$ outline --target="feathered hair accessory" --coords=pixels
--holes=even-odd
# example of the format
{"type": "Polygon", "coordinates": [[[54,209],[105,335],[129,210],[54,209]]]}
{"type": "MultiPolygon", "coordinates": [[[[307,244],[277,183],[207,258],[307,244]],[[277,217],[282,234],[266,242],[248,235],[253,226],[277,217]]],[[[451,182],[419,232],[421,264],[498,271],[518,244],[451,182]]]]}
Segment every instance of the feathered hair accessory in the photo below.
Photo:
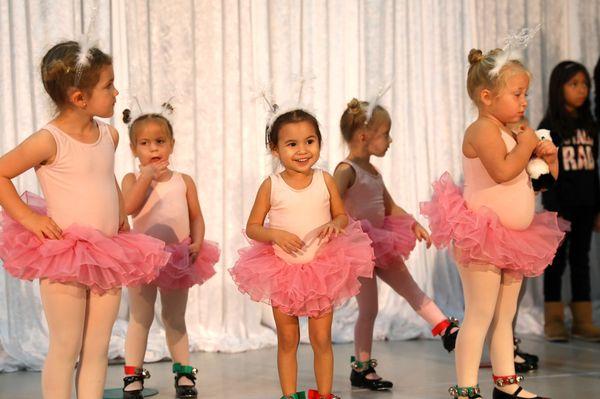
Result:
{"type": "Polygon", "coordinates": [[[507,62],[514,59],[518,59],[518,52],[526,48],[530,42],[541,28],[541,24],[539,24],[533,28],[525,28],[514,34],[509,34],[507,38],[504,41],[504,46],[498,54],[494,58],[494,67],[489,72],[490,77],[494,78],[498,76],[501,70],[507,62]]]}
{"type": "Polygon", "coordinates": [[[90,63],[92,58],[92,54],[91,50],[97,46],[98,40],[94,38],[92,34],[95,27],[98,14],[98,5],[94,4],[91,11],[91,15],[86,30],[80,36],[79,40],[76,41],[79,45],[79,54],[78,52],[75,68],[75,79],[74,84],[76,87],[79,85],[82,75],[84,69],[90,66],[90,63]]]}
{"type": "Polygon", "coordinates": [[[132,105],[124,110],[123,111],[123,122],[129,126],[141,116],[150,114],[162,116],[170,122],[170,117],[173,113],[175,109],[172,104],[173,96],[166,101],[159,104],[153,103],[141,103],[137,97],[133,97],[132,105]]]}
{"type": "Polygon", "coordinates": [[[293,78],[296,88],[290,92],[292,93],[289,99],[282,102],[277,102],[273,93],[272,85],[263,85],[253,90],[256,94],[254,98],[256,99],[261,98],[264,104],[267,112],[266,134],[270,132],[271,128],[278,117],[288,112],[296,110],[302,110],[316,117],[316,114],[313,108],[302,102],[302,96],[306,83],[314,79],[315,77],[311,75],[307,76],[300,76],[293,78]]]}
{"type": "Polygon", "coordinates": [[[370,121],[372,116],[375,109],[379,104],[383,96],[389,91],[393,84],[393,77],[388,83],[380,87],[378,91],[374,97],[368,100],[369,104],[367,108],[366,113],[365,125],[368,125],[369,121],[370,121]]]}

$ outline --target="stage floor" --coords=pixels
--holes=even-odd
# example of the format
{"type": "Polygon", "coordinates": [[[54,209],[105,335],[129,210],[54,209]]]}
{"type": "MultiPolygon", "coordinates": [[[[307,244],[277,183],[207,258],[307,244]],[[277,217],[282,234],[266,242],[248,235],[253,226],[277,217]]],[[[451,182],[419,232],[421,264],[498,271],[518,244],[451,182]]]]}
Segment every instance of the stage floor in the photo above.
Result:
{"type": "MultiPolygon", "coordinates": [[[[454,383],[453,355],[447,355],[438,340],[417,340],[413,341],[376,342],[373,353],[379,362],[378,373],[396,383],[391,392],[375,392],[351,389],[349,381],[349,359],[353,348],[351,344],[334,345],[336,361],[334,380],[334,392],[344,399],[394,399],[398,398],[425,399],[448,399],[447,388],[454,383]]],[[[525,386],[532,391],[555,399],[600,398],[600,344],[573,341],[565,344],[551,344],[538,337],[523,338],[522,349],[540,355],[540,370],[528,374],[525,386]]],[[[277,378],[275,347],[261,350],[236,354],[194,353],[191,362],[200,369],[198,385],[200,398],[231,399],[275,399],[281,396],[277,378]]],[[[40,374],[35,372],[0,373],[0,399],[25,399],[40,398],[40,374]]],[[[153,377],[147,381],[147,387],[159,389],[160,393],[152,398],[159,399],[174,398],[173,381],[169,361],[146,365],[153,377]]],[[[312,370],[312,354],[310,346],[301,344],[299,352],[299,389],[315,388],[312,370]]],[[[108,369],[107,387],[118,387],[121,383],[122,366],[114,365],[108,369]]],[[[491,398],[491,369],[481,369],[481,385],[485,398],[491,398]]]]}

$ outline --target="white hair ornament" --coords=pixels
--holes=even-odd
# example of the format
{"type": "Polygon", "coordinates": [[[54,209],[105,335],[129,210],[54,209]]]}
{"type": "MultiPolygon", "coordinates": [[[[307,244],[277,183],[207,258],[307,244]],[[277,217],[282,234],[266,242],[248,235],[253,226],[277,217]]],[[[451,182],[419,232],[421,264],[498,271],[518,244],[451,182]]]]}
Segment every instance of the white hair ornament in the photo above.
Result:
{"type": "Polygon", "coordinates": [[[499,54],[494,57],[494,67],[489,72],[490,77],[494,78],[498,76],[504,65],[511,60],[518,59],[518,55],[515,53],[526,48],[530,42],[541,28],[541,24],[539,24],[533,28],[524,28],[514,34],[509,34],[508,36],[504,41],[504,46],[499,54]]]}

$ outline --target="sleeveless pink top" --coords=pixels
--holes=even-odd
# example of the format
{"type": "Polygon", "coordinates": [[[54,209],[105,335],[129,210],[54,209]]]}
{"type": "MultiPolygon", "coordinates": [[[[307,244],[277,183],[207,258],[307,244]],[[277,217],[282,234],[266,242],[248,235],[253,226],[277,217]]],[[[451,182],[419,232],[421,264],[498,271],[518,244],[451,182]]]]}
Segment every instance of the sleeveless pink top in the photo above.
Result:
{"type": "MultiPolygon", "coordinates": [[[[167,181],[161,182],[153,181],[150,188],[146,201],[140,210],[133,218],[133,230],[162,240],[168,244],[178,243],[184,240],[190,236],[190,229],[188,207],[186,194],[187,188],[182,175],[177,172],[173,172],[171,178],[167,181]]],[[[136,173],[137,178],[140,173],[136,173]]]]}
{"type": "Polygon", "coordinates": [[[296,235],[306,243],[303,253],[294,257],[288,254],[279,247],[274,245],[275,254],[288,263],[307,263],[313,259],[319,247],[318,240],[316,236],[319,227],[331,221],[330,198],[329,192],[325,182],[322,169],[314,169],[311,183],[304,189],[295,189],[289,186],[279,174],[270,175],[271,185],[269,220],[269,227],[286,231],[296,235]]]}
{"type": "Polygon", "coordinates": [[[355,180],[353,185],[347,189],[344,199],[344,203],[347,213],[353,218],[359,220],[366,219],[375,227],[382,228],[385,216],[384,193],[385,186],[381,174],[374,175],[347,159],[341,162],[351,165],[355,173],[355,180]]]}
{"type": "Polygon", "coordinates": [[[55,140],[57,149],[55,160],[51,164],[40,166],[36,171],[47,205],[48,214],[63,230],[73,224],[95,228],[108,236],[112,236],[118,233],[119,213],[119,204],[114,172],[114,159],[115,145],[107,124],[96,120],[99,130],[98,140],[94,143],[83,143],[70,136],[52,124],[48,124],[43,128],[51,133],[55,140]]]}
{"type": "MultiPolygon", "coordinates": [[[[490,209],[498,216],[500,221],[505,227],[515,230],[523,230],[530,226],[533,219],[535,210],[535,195],[529,178],[525,170],[512,180],[501,184],[496,183],[489,175],[479,158],[468,158],[463,155],[463,165],[465,182],[463,196],[469,208],[475,211],[484,206],[490,209]]],[[[516,146],[516,142],[512,136],[501,130],[502,137],[509,152],[516,146]]]]}

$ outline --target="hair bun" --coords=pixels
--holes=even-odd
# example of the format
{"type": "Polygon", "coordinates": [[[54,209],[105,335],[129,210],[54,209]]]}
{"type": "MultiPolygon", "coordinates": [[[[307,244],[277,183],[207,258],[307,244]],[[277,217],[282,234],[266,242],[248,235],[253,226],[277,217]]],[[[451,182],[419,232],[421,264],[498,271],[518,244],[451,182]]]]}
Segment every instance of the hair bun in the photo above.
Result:
{"type": "Polygon", "coordinates": [[[479,63],[484,57],[483,53],[481,50],[477,49],[471,49],[468,56],[468,60],[470,65],[473,65],[479,63]]]}
{"type": "Polygon", "coordinates": [[[122,119],[125,124],[129,124],[131,121],[131,110],[129,109],[124,109],[122,119]]]}
{"type": "Polygon", "coordinates": [[[359,100],[355,98],[354,98],[347,104],[347,108],[349,112],[350,113],[354,115],[354,114],[358,114],[361,110],[361,104],[359,100]]]}

